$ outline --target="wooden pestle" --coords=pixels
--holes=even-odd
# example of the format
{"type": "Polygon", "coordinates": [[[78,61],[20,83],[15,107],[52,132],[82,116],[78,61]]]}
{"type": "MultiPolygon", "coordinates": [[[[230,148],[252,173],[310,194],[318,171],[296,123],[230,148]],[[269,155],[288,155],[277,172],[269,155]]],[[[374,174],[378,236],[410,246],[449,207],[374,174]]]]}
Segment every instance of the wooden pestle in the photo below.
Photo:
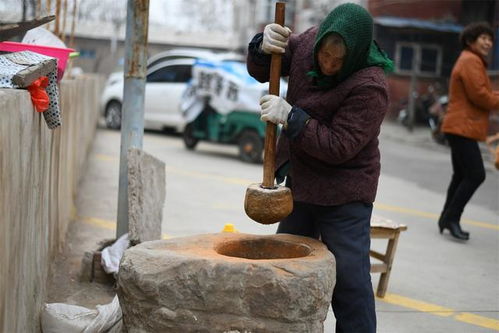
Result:
{"type": "MultiPolygon", "coordinates": [[[[290,214],[293,208],[293,201],[290,188],[279,186],[274,184],[276,137],[276,124],[267,121],[266,126],[264,151],[263,174],[263,182],[260,184],[252,184],[247,188],[244,206],[246,213],[249,217],[257,222],[264,224],[270,224],[278,222],[290,214]]],[[[280,88],[281,58],[281,54],[273,53],[271,60],[269,84],[269,94],[275,95],[279,96],[280,88]]],[[[277,1],[275,13],[275,23],[284,26],[285,8],[285,3],[277,1]]]]}

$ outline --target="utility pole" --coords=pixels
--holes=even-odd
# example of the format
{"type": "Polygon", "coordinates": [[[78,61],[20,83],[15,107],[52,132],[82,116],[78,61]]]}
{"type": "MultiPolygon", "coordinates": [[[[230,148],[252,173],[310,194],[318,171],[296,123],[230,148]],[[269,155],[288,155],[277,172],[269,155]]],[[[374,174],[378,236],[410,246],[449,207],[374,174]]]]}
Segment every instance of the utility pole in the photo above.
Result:
{"type": "Polygon", "coordinates": [[[128,232],[128,172],[127,157],[129,148],[142,148],[143,144],[144,120],[144,100],[146,69],[148,29],[149,0],[127,0],[127,7],[126,31],[125,44],[125,51],[124,98],[122,111],[121,134],[120,165],[119,181],[118,204],[117,226],[116,239],[128,232]]]}

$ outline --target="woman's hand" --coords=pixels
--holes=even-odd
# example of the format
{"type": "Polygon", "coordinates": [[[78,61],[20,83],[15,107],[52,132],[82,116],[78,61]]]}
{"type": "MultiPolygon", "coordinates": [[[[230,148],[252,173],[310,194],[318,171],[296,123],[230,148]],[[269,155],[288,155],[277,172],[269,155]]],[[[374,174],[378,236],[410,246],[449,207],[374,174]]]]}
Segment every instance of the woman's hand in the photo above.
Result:
{"type": "Polygon", "coordinates": [[[266,25],[263,34],[263,40],[261,45],[261,49],[264,53],[268,54],[275,53],[284,53],[285,51],[291,31],[288,27],[284,27],[280,25],[275,23],[270,24],[266,25]]]}
{"type": "Polygon", "coordinates": [[[275,124],[281,124],[286,125],[287,121],[288,115],[292,108],[293,107],[289,104],[281,97],[273,95],[265,95],[260,99],[261,113],[261,120],[271,122],[275,124]]]}

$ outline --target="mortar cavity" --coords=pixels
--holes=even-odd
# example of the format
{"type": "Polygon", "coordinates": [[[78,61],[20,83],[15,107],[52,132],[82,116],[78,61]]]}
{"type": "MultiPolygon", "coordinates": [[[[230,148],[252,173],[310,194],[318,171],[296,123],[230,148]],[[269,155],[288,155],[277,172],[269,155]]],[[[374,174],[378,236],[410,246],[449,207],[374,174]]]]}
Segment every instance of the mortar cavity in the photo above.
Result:
{"type": "Polygon", "coordinates": [[[246,239],[224,242],[215,246],[215,251],[219,254],[226,256],[256,260],[273,259],[288,259],[304,257],[308,256],[313,250],[307,245],[299,243],[294,243],[273,239],[259,238],[261,239],[246,239]]]}

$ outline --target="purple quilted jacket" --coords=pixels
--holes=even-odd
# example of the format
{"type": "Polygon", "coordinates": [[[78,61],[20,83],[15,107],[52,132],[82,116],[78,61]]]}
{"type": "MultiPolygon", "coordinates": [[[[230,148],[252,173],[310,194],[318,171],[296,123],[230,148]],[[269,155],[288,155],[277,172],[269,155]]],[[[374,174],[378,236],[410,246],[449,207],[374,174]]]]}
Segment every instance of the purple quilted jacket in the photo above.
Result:
{"type": "MultiPolygon", "coordinates": [[[[292,34],[283,59],[282,76],[289,76],[287,99],[288,103],[303,110],[311,117],[308,122],[293,139],[281,133],[277,144],[276,169],[289,160],[291,164],[289,175],[292,181],[292,192],[295,201],[327,206],[344,204],[357,201],[371,203],[375,200],[380,169],[380,155],[378,147],[378,135],[388,104],[387,87],[383,70],[378,67],[367,67],[356,72],[335,87],[326,90],[316,86],[312,78],[306,75],[313,67],[313,45],[318,28],[312,28],[299,35],[292,34]]],[[[261,61],[262,56],[250,48],[247,63],[249,73],[261,83],[269,80],[269,61],[261,61]]]]}

